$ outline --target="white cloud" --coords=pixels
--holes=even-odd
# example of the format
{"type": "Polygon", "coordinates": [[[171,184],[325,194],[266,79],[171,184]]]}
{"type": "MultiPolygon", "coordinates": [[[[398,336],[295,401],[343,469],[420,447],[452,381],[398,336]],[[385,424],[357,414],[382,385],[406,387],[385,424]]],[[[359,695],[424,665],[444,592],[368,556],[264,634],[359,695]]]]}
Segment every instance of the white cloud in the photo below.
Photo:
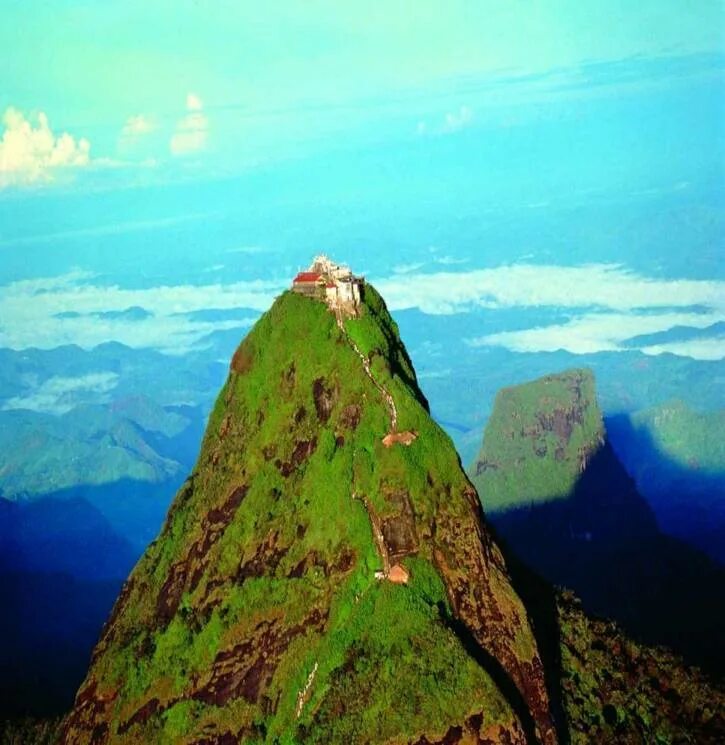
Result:
{"type": "Polygon", "coordinates": [[[473,112],[471,108],[465,105],[460,107],[457,112],[450,112],[446,114],[444,123],[442,128],[444,132],[452,133],[471,125],[473,121],[473,112]]]}
{"type": "MultiPolygon", "coordinates": [[[[598,352],[631,350],[632,346],[623,346],[623,342],[636,336],[660,332],[679,326],[694,328],[706,328],[722,318],[722,313],[589,313],[564,323],[521,330],[501,332],[467,340],[470,346],[502,346],[517,352],[550,352],[562,350],[575,354],[589,354],[598,352]]],[[[699,340],[641,348],[647,354],[658,354],[666,351],[683,356],[688,356],[698,359],[719,359],[725,356],[725,344],[720,339],[718,355],[716,345],[704,344],[699,340]]]]}
{"type": "MultiPolygon", "coordinates": [[[[416,308],[425,313],[439,315],[467,312],[474,309],[551,308],[569,312],[574,316],[568,322],[512,331],[504,331],[466,340],[471,346],[503,346],[517,352],[535,352],[565,350],[577,354],[633,349],[622,343],[635,336],[666,331],[674,327],[705,328],[725,319],[725,282],[714,280],[665,279],[647,277],[627,270],[620,265],[595,264],[576,267],[519,264],[464,272],[448,272],[396,274],[375,283],[392,310],[416,308]],[[703,312],[692,312],[695,306],[703,312]]],[[[674,342],[642,348],[648,354],[672,353],[697,359],[721,359],[725,354],[723,340],[700,339],[686,342],[674,342]]]]}
{"type": "Polygon", "coordinates": [[[468,259],[464,258],[458,258],[448,255],[437,257],[434,259],[435,263],[442,265],[452,265],[463,264],[468,263],[468,259]]]}
{"type": "Polygon", "coordinates": [[[227,249],[226,253],[237,253],[250,255],[254,255],[263,253],[267,253],[269,249],[261,246],[255,245],[250,245],[248,246],[244,246],[233,248],[227,249]]]}
{"type": "Polygon", "coordinates": [[[399,264],[392,267],[394,274],[405,274],[409,273],[414,272],[423,267],[425,265],[422,263],[412,263],[408,264],[399,264]]]}
{"type": "Polygon", "coordinates": [[[75,405],[87,399],[90,393],[95,403],[105,400],[103,395],[117,386],[119,376],[115,373],[109,372],[99,372],[86,374],[78,377],[52,377],[42,383],[29,395],[9,398],[3,403],[2,410],[11,410],[22,409],[55,414],[61,414],[71,410],[75,405]]]}
{"type": "Polygon", "coordinates": [[[156,121],[142,114],[138,114],[129,117],[126,121],[122,130],[121,135],[122,139],[128,141],[135,140],[156,130],[157,126],[156,121]]]}
{"type": "Polygon", "coordinates": [[[447,314],[465,312],[477,307],[490,308],[537,307],[588,308],[597,307],[625,312],[641,308],[666,308],[702,305],[717,308],[725,312],[725,282],[713,280],[656,279],[637,274],[615,264],[595,264],[571,267],[552,265],[515,264],[463,272],[442,272],[396,275],[375,282],[393,310],[416,308],[430,314],[447,314]]]}
{"type": "Polygon", "coordinates": [[[63,168],[78,168],[90,165],[90,142],[84,138],[76,139],[68,133],[63,133],[57,136],[51,131],[47,115],[41,112],[37,116],[35,124],[17,109],[10,107],[5,111],[2,121],[4,129],[0,143],[0,187],[18,184],[23,184],[51,180],[54,171],[63,168]]]}
{"type": "Polygon", "coordinates": [[[459,131],[472,125],[474,120],[474,115],[473,110],[468,106],[462,105],[456,110],[445,114],[442,120],[431,123],[424,120],[417,121],[416,131],[420,136],[430,135],[451,134],[459,131]]]}
{"type": "MultiPolygon", "coordinates": [[[[550,351],[561,349],[580,354],[633,348],[623,342],[636,336],[660,332],[678,326],[703,329],[725,318],[725,282],[700,280],[654,279],[631,272],[618,265],[558,266],[515,265],[470,271],[396,274],[375,283],[392,310],[415,308],[430,314],[462,313],[480,307],[491,309],[552,307],[569,313],[571,319],[563,323],[486,335],[467,340],[472,346],[495,345],[518,351],[550,351]]],[[[0,288],[0,346],[22,349],[31,346],[50,348],[71,342],[87,348],[113,339],[133,347],[153,347],[168,352],[181,352],[196,346],[201,338],[215,330],[241,328],[250,325],[288,285],[288,279],[245,281],[227,284],[211,280],[205,284],[168,286],[134,289],[96,284],[94,275],[79,270],[57,277],[17,281],[0,288]],[[232,310],[250,308],[249,318],[217,320],[192,315],[199,310],[232,310]],[[139,306],[152,315],[134,320],[122,316],[100,317],[92,315],[139,306]],[[73,310],[72,318],[63,314],[73,310]]],[[[722,340],[699,339],[644,347],[646,354],[672,353],[702,359],[720,359],[723,355],[722,340]]]]}
{"type": "Polygon", "coordinates": [[[187,94],[186,103],[187,110],[192,111],[201,111],[203,107],[203,104],[199,96],[191,92],[187,94]]]}
{"type": "Polygon", "coordinates": [[[187,114],[177,123],[175,131],[170,140],[170,150],[173,155],[186,155],[203,150],[206,145],[208,134],[208,119],[203,111],[203,104],[200,98],[195,93],[188,93],[186,101],[187,114]]]}
{"type": "Polygon", "coordinates": [[[650,355],[657,355],[667,353],[679,356],[691,357],[698,360],[715,361],[725,359],[725,340],[721,337],[715,337],[709,338],[705,338],[676,342],[672,342],[644,347],[640,350],[644,353],[650,355]]]}
{"type": "Polygon", "coordinates": [[[0,347],[22,349],[31,346],[51,348],[64,344],[76,344],[87,349],[113,339],[132,347],[153,347],[169,352],[178,352],[191,348],[204,336],[216,330],[242,328],[251,325],[256,319],[255,311],[267,310],[278,293],[288,285],[287,281],[257,280],[227,284],[161,286],[144,289],[128,289],[94,284],[93,275],[82,271],[75,271],[59,277],[17,281],[0,288],[0,347]],[[252,309],[249,318],[219,321],[191,319],[187,314],[211,308],[221,310],[243,308],[252,309]],[[125,317],[99,317],[93,314],[121,311],[136,306],[144,309],[152,315],[136,320],[125,317]],[[73,310],[73,317],[63,315],[73,310]]]}

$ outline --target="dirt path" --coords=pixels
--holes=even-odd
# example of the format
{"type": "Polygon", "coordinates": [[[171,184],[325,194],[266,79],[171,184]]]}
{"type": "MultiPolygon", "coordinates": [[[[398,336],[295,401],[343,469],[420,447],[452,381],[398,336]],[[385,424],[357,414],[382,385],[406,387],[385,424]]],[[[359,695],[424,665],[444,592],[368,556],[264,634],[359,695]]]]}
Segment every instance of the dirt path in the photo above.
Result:
{"type": "Polygon", "coordinates": [[[358,497],[354,495],[354,498],[358,498],[363,504],[368,514],[375,542],[383,564],[383,574],[386,578],[389,575],[391,566],[389,555],[380,524],[380,520],[371,504],[367,498],[363,496],[358,497]]]}
{"type": "Polygon", "coordinates": [[[346,331],[341,311],[338,308],[335,313],[337,324],[348,343],[360,358],[365,372],[373,384],[383,397],[389,412],[391,423],[391,432],[396,432],[398,420],[397,409],[393,397],[385,387],[377,381],[372,373],[369,359],[362,352],[346,331]]]}
{"type": "Polygon", "coordinates": [[[298,692],[296,711],[296,719],[300,717],[303,708],[309,696],[309,693],[318,669],[318,663],[315,662],[314,666],[308,677],[304,688],[298,692]]]}

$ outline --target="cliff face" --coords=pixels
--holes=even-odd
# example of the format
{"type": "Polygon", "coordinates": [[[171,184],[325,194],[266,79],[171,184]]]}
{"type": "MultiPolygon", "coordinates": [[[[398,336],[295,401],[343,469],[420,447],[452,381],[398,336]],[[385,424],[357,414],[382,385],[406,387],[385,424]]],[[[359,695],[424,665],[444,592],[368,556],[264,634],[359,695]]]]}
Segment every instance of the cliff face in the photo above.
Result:
{"type": "Polygon", "coordinates": [[[485,499],[484,506],[487,511],[500,511],[528,504],[538,504],[569,496],[591,458],[604,442],[604,425],[596,400],[594,376],[590,371],[575,369],[517,386],[503,389],[498,393],[486,430],[480,454],[470,470],[472,479],[485,499]]]}
{"type": "Polygon", "coordinates": [[[229,376],[210,418],[197,465],[175,499],[162,530],[129,577],[94,652],[90,669],[61,732],[65,743],[400,742],[556,742],[542,662],[524,605],[512,586],[503,557],[485,527],[477,497],[446,434],[432,421],[395,325],[373,287],[365,286],[361,317],[342,321],[316,301],[285,292],[252,330],[234,355],[229,376]]]}

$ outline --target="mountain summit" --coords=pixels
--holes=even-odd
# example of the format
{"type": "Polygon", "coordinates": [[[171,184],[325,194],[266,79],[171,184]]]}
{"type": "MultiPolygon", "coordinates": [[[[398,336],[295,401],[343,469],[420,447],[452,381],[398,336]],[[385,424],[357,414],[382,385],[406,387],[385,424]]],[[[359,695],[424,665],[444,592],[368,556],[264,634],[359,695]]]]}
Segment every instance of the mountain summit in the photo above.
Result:
{"type": "Polygon", "coordinates": [[[374,288],[359,280],[356,312],[342,313],[314,292],[327,290],[325,276],[313,279],[313,292],[286,291],[252,329],[234,355],[228,377],[210,418],[196,467],[176,497],[161,532],[131,574],[97,645],[89,672],[64,727],[65,743],[234,742],[435,742],[453,732],[477,742],[556,743],[541,657],[524,605],[512,586],[502,555],[485,528],[476,494],[447,435],[434,423],[395,324],[374,288]]]}

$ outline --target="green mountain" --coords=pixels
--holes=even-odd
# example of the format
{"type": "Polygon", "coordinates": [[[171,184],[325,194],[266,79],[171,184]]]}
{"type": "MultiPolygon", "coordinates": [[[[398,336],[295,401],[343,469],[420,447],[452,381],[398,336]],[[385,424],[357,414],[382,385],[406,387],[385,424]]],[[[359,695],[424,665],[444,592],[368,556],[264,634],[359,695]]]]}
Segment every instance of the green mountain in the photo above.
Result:
{"type": "Polygon", "coordinates": [[[618,737],[617,742],[640,742],[681,735],[690,728],[699,735],[721,732],[716,716],[701,703],[717,704],[719,694],[685,672],[671,686],[682,699],[680,707],[660,708],[653,682],[667,673],[655,656],[650,666],[603,680],[587,668],[586,696],[579,702],[581,672],[570,663],[565,649],[598,648],[597,636],[574,608],[565,645],[557,632],[564,612],[548,586],[539,584],[513,563],[522,595],[515,588],[506,560],[485,525],[476,494],[462,469],[452,443],[431,418],[396,328],[376,290],[366,284],[358,318],[337,318],[320,301],[285,292],[255,326],[234,354],[229,375],[212,413],[196,467],[174,501],[162,530],[129,577],[95,650],[90,669],[61,731],[63,743],[458,743],[534,743],[579,742],[587,726],[618,737]],[[642,693],[632,701],[634,673],[642,678],[642,693]]]}
{"type": "Polygon", "coordinates": [[[567,496],[573,489],[588,460],[604,441],[604,426],[596,400],[594,376],[589,370],[571,370],[560,374],[547,376],[531,383],[502,389],[496,396],[493,410],[487,424],[481,451],[471,470],[471,477],[482,495],[485,510],[501,510],[526,503],[541,503],[567,496]]]}
{"type": "Polygon", "coordinates": [[[22,409],[0,412],[0,448],[4,455],[0,471],[1,492],[5,498],[32,498],[81,485],[102,485],[125,479],[156,483],[171,479],[181,471],[182,464],[158,452],[157,440],[171,439],[180,435],[189,425],[189,421],[179,414],[164,409],[147,398],[136,396],[120,400],[111,405],[81,405],[59,415],[22,409]]]}
{"type": "Polygon", "coordinates": [[[477,460],[469,471],[488,515],[498,533],[516,555],[551,582],[573,589],[582,599],[587,611],[616,619],[630,633],[648,642],[670,646],[692,663],[700,665],[719,676],[725,673],[725,642],[718,622],[725,614],[725,571],[699,550],[661,532],[655,514],[610,446],[597,402],[593,375],[585,370],[571,370],[501,391],[496,401],[477,460]]]}
{"type": "Polygon", "coordinates": [[[674,400],[662,405],[638,412],[631,417],[635,429],[648,429],[656,445],[669,455],[677,463],[708,472],[716,472],[725,468],[725,440],[714,435],[725,431],[725,410],[709,412],[699,412],[690,408],[682,401],[674,400]]]}
{"type": "Polygon", "coordinates": [[[433,423],[392,319],[375,291],[368,286],[362,315],[339,326],[324,304],[286,292],[257,324],[234,355],[229,376],[211,416],[196,469],[175,499],[162,532],[133,571],[104,633],[66,729],[66,742],[87,741],[102,731],[115,742],[167,741],[229,731],[252,740],[354,741],[362,732],[372,741],[442,735],[473,717],[483,730],[508,732],[515,741],[534,729],[545,742],[553,739],[541,661],[525,610],[510,583],[502,557],[480,524],[477,500],[448,437],[433,423]],[[396,418],[398,432],[418,435],[412,444],[382,444],[396,418]],[[481,666],[467,650],[471,643],[488,662],[481,666]],[[391,582],[408,573],[407,585],[391,582]]]}

